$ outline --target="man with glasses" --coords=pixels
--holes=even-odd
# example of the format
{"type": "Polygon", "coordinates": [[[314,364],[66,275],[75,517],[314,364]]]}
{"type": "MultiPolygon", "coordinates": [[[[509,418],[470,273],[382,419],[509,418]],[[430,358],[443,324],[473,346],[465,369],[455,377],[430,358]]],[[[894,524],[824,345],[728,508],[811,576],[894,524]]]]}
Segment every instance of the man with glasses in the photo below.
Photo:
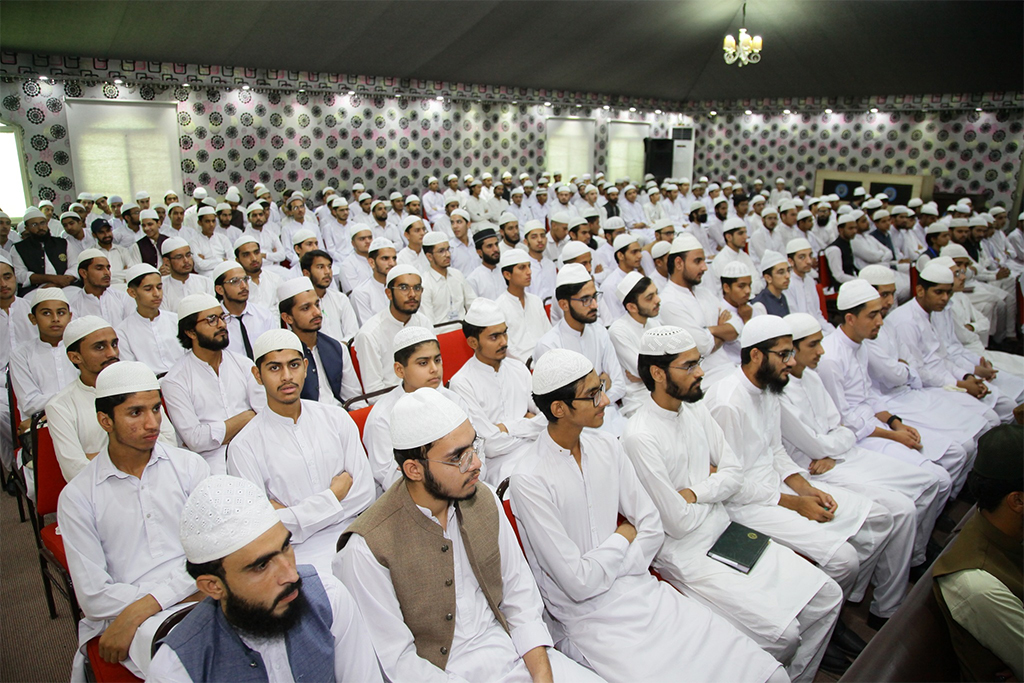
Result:
{"type": "Polygon", "coordinates": [[[626,380],[626,391],[623,401],[622,415],[628,418],[639,408],[646,393],[645,387],[639,376],[637,361],[641,339],[646,329],[660,326],[660,298],[657,287],[651,279],[633,271],[621,279],[615,291],[615,295],[627,311],[607,329],[626,380]]]}
{"type": "Polygon", "coordinates": [[[742,486],[742,466],[703,401],[701,359],[693,338],[683,329],[664,325],[645,331],[638,345],[639,373],[647,392],[638,411],[630,418],[622,442],[638,476],[659,511],[667,536],[653,563],[661,575],[686,594],[695,595],[787,667],[787,672],[793,681],[812,681],[820,663],[829,672],[840,673],[848,666],[841,653],[826,653],[826,646],[841,606],[842,592],[836,583],[783,545],[771,544],[749,573],[734,572],[708,556],[708,552],[731,522],[724,502],[742,486]]]}
{"type": "Polygon", "coordinates": [[[270,310],[258,304],[249,302],[249,277],[240,263],[234,260],[229,260],[218,265],[212,273],[215,295],[221,302],[227,317],[227,329],[229,336],[228,350],[254,360],[253,342],[266,330],[280,327],[280,323],[270,310]]]}
{"type": "MultiPolygon", "coordinates": [[[[742,365],[710,386],[707,396],[709,410],[741,463],[743,484],[726,502],[731,519],[763,533],[812,560],[843,589],[845,599],[860,603],[871,581],[875,586],[870,610],[875,619],[887,619],[898,609],[906,592],[914,535],[913,516],[895,519],[889,510],[868,498],[839,487],[809,484],[803,469],[792,461],[781,440],[779,397],[787,385],[795,362],[792,329],[781,317],[766,315],[753,318],[745,325],[741,339],[742,365]]],[[[856,656],[865,645],[859,637],[838,625],[832,642],[849,656],[856,656]]]]}
{"type": "Polygon", "coordinates": [[[187,352],[164,377],[161,385],[168,414],[180,438],[189,449],[204,456],[213,474],[226,474],[226,447],[234,437],[266,404],[265,392],[254,378],[252,360],[227,350],[229,342],[227,319],[219,301],[210,294],[197,294],[184,297],[178,305],[178,340],[187,352]]]}
{"type": "Polygon", "coordinates": [[[340,406],[300,398],[307,380],[314,381],[302,341],[290,330],[274,329],[264,333],[254,341],[255,379],[266,392],[267,406],[238,433],[228,448],[228,474],[250,480],[265,492],[289,532],[298,564],[312,564],[321,573],[329,573],[338,537],[374,499],[374,485],[355,423],[340,406]]]}
{"type": "Polygon", "coordinates": [[[612,404],[602,428],[618,436],[625,423],[614,403],[626,396],[625,376],[608,333],[602,325],[598,324],[598,308],[600,295],[589,272],[581,264],[568,264],[557,274],[555,294],[557,305],[562,309],[563,319],[540,338],[536,345],[533,355],[535,362],[552,349],[568,349],[581,353],[593,362],[602,381],[612,404]]]}
{"type": "Polygon", "coordinates": [[[163,243],[161,250],[164,264],[170,273],[163,277],[163,292],[164,296],[161,306],[164,310],[175,312],[181,300],[187,296],[198,294],[214,294],[213,281],[209,278],[194,272],[194,259],[191,247],[185,240],[177,237],[171,237],[163,243]]]}
{"type": "Polygon", "coordinates": [[[422,247],[430,267],[422,273],[424,286],[422,305],[425,314],[433,320],[435,325],[462,319],[465,315],[466,311],[477,296],[460,271],[451,267],[451,249],[448,236],[441,232],[435,231],[427,234],[423,240],[422,247]]]}
{"type": "Polygon", "coordinates": [[[479,481],[482,467],[477,451],[477,434],[464,410],[436,390],[425,387],[402,395],[393,407],[390,427],[393,455],[402,475],[343,535],[333,571],[351,591],[366,622],[384,677],[396,681],[579,681],[585,683],[599,679],[551,647],[553,643],[543,618],[543,604],[513,530],[493,492],[479,481]]]}

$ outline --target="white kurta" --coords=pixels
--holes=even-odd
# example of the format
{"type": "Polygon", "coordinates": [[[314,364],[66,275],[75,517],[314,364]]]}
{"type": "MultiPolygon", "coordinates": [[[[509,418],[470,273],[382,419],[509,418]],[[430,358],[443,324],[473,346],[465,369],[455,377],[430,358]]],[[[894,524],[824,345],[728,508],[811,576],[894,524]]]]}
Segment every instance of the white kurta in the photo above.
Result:
{"type": "Polygon", "coordinates": [[[253,363],[246,357],[224,350],[218,373],[188,350],[160,382],[169,417],[185,446],[206,458],[212,473],[221,474],[226,472],[225,420],[249,410],[259,412],[267,407],[265,391],[256,381],[252,373],[253,363]]]}
{"type": "Polygon", "coordinates": [[[115,326],[121,360],[143,362],[158,376],[167,372],[186,353],[177,338],[178,328],[178,319],[176,313],[169,311],[161,311],[153,321],[144,317],[136,310],[115,326]]]}
{"type": "Polygon", "coordinates": [[[629,418],[639,407],[648,393],[643,383],[639,378],[638,358],[641,339],[645,331],[663,324],[660,317],[648,318],[643,325],[627,314],[615,321],[607,330],[624,375],[626,391],[623,397],[622,416],[629,418]]]}
{"type": "Polygon", "coordinates": [[[338,341],[347,342],[355,335],[359,328],[359,323],[356,313],[348,296],[334,289],[326,289],[324,297],[319,300],[323,319],[320,331],[338,341]]]}
{"type": "Polygon", "coordinates": [[[69,383],[78,377],[78,371],[68,358],[63,342],[59,342],[57,346],[52,346],[36,337],[13,350],[9,361],[11,380],[22,419],[28,419],[35,413],[44,409],[47,402],[69,383]]]}
{"type": "Polygon", "coordinates": [[[387,297],[384,284],[371,277],[355,287],[351,294],[351,301],[358,320],[364,323],[381,311],[389,307],[390,303],[387,297]]]}
{"type": "Polygon", "coordinates": [[[414,267],[422,274],[430,270],[430,265],[422,248],[417,252],[407,246],[401,249],[398,253],[396,259],[396,265],[409,265],[414,267]]]}
{"type": "Polygon", "coordinates": [[[193,251],[193,260],[195,272],[209,277],[219,263],[233,258],[234,251],[231,242],[223,235],[216,232],[209,237],[201,233],[197,233],[190,245],[193,251]]]}
{"type": "Polygon", "coordinates": [[[366,256],[354,251],[339,263],[338,274],[339,283],[343,291],[347,293],[351,292],[359,285],[367,279],[372,278],[372,274],[373,270],[368,261],[366,256]]]}
{"type": "Polygon", "coordinates": [[[468,273],[467,280],[478,296],[490,299],[496,301],[507,291],[506,282],[500,269],[496,267],[492,269],[482,264],[468,273]]]}
{"type": "Polygon", "coordinates": [[[291,534],[297,564],[313,564],[321,574],[329,573],[338,538],[344,530],[375,498],[374,484],[356,425],[343,409],[311,401],[301,400],[301,413],[297,422],[268,409],[263,410],[240,431],[228,446],[227,472],[251,481],[261,487],[269,498],[287,506],[277,513],[291,534]],[[332,478],[346,471],[352,478],[352,487],[340,502],[330,488],[332,478]]]}
{"type": "Polygon", "coordinates": [[[399,380],[394,371],[394,336],[407,325],[423,327],[429,330],[433,325],[429,318],[420,311],[413,314],[407,324],[396,320],[388,307],[378,312],[363,324],[353,340],[353,346],[357,356],[363,390],[368,393],[399,384],[399,380]]]}
{"type": "Polygon", "coordinates": [[[529,263],[531,267],[531,284],[526,291],[539,297],[542,301],[553,300],[555,289],[555,284],[557,269],[554,262],[543,256],[539,261],[530,256],[529,263]]]}
{"type": "Polygon", "coordinates": [[[784,297],[788,302],[791,313],[802,312],[813,316],[817,321],[826,335],[834,330],[833,325],[823,317],[817,289],[817,284],[811,273],[801,276],[792,271],[789,288],[784,291],[784,297]]]}
{"type": "Polygon", "coordinates": [[[283,279],[278,274],[265,270],[261,270],[259,284],[252,279],[248,282],[249,292],[248,302],[259,305],[273,312],[276,317],[278,310],[278,304],[277,289],[283,283],[283,279]]]}
{"type": "Polygon", "coordinates": [[[524,294],[525,304],[506,290],[495,300],[504,315],[508,330],[508,355],[524,362],[532,358],[538,341],[552,327],[541,299],[528,293],[524,294]]]}
{"type": "Polygon", "coordinates": [[[445,276],[434,269],[430,268],[423,275],[423,292],[420,310],[430,317],[435,325],[462,319],[472,302],[476,298],[476,294],[461,272],[454,268],[448,268],[445,276]]]}
{"type": "Polygon", "coordinates": [[[580,465],[570,452],[559,447],[545,430],[512,477],[509,491],[526,555],[550,614],[564,629],[569,642],[600,676],[611,682],[662,681],[675,680],[683,670],[690,681],[764,681],[772,676],[779,665],[746,637],[707,608],[651,576],[648,570],[665,537],[658,513],[617,440],[599,432],[584,432],[580,438],[580,465]],[[632,544],[615,531],[620,513],[637,529],[632,544]]]}
{"type": "Polygon", "coordinates": [[[100,297],[86,293],[84,289],[76,286],[70,286],[63,290],[69,302],[70,308],[75,317],[82,317],[88,315],[97,316],[115,326],[136,309],[135,301],[124,292],[111,288],[107,288],[100,297]]]}
{"type": "Polygon", "coordinates": [[[9,340],[9,345],[6,350],[8,354],[2,358],[8,358],[11,353],[22,344],[30,342],[38,337],[38,330],[30,321],[28,316],[31,312],[31,304],[29,299],[19,297],[15,297],[12,302],[8,311],[0,309],[0,329],[6,330],[7,334],[0,337],[9,340]]]}
{"type": "Polygon", "coordinates": [[[236,316],[223,309],[224,314],[228,316],[226,326],[228,331],[229,345],[226,349],[242,356],[247,356],[243,335],[240,326],[244,323],[250,346],[254,347],[256,341],[262,333],[271,329],[280,329],[281,323],[280,316],[261,305],[249,302],[240,316],[236,316]]]}
{"type": "Polygon", "coordinates": [[[162,309],[176,313],[178,304],[184,297],[195,294],[214,294],[213,280],[205,276],[193,273],[183,282],[168,276],[163,277],[163,300],[161,304],[162,309]]]}

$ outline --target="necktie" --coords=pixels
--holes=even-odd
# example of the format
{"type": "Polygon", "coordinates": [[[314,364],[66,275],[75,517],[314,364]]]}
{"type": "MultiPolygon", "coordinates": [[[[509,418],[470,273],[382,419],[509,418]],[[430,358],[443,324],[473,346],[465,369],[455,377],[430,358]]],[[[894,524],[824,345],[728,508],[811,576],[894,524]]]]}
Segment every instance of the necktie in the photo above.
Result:
{"type": "Polygon", "coordinates": [[[310,349],[303,344],[303,352],[304,356],[308,362],[307,375],[307,379],[304,386],[307,392],[311,394],[311,400],[318,401],[320,388],[319,383],[318,370],[317,365],[310,349]]]}
{"type": "Polygon", "coordinates": [[[239,323],[240,330],[246,355],[251,360],[255,360],[253,357],[253,351],[245,324],[242,316],[238,316],[237,319],[239,323]]]}

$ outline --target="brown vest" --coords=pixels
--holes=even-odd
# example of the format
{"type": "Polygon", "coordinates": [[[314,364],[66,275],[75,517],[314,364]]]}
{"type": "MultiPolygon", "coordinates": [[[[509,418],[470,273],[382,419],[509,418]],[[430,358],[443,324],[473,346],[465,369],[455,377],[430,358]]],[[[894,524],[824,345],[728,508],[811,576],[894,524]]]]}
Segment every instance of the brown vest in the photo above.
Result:
{"type": "MultiPolygon", "coordinates": [[[[454,581],[454,562],[450,544],[437,523],[423,514],[411,498],[405,480],[399,479],[345,531],[339,542],[339,549],[346,543],[350,534],[361,535],[378,562],[387,568],[406,623],[413,635],[418,655],[445,670],[455,631],[456,600],[454,581]]],[[[498,542],[499,512],[492,495],[481,486],[474,498],[454,503],[460,532],[474,574],[493,613],[504,629],[508,631],[506,620],[499,608],[503,595],[500,548],[498,542]]]]}
{"type": "MultiPolygon", "coordinates": [[[[933,569],[933,576],[936,578],[968,569],[981,569],[989,573],[1001,582],[1019,599],[1024,599],[1024,577],[1024,553],[1020,542],[1010,538],[993,526],[979,511],[966,523],[950,549],[937,559],[933,569]]],[[[997,672],[1008,670],[1008,666],[981,644],[965,629],[954,620],[936,581],[933,585],[933,591],[947,623],[965,680],[980,681],[993,681],[997,672]]]]}

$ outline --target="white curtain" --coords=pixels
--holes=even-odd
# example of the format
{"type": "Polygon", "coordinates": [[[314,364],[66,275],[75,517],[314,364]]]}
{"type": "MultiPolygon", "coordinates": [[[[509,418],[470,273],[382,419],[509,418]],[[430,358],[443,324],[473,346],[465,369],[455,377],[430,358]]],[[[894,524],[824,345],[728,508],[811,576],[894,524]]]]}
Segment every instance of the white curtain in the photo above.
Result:
{"type": "Polygon", "coordinates": [[[644,123],[614,121],[609,123],[608,132],[609,139],[608,166],[608,176],[612,179],[628,177],[634,182],[640,182],[644,174],[645,151],[644,146],[644,139],[650,136],[650,124],[644,123]]]}
{"type": "Polygon", "coordinates": [[[22,133],[21,129],[15,126],[0,123],[0,209],[9,215],[15,223],[23,216],[27,206],[26,199],[25,165],[20,150],[19,139],[22,133]]]}
{"type": "Polygon", "coordinates": [[[580,175],[593,172],[596,123],[594,119],[564,118],[551,117],[546,119],[547,137],[545,152],[546,160],[546,171],[563,173],[563,180],[567,180],[572,175],[580,175]]]}
{"type": "Polygon", "coordinates": [[[109,195],[118,194],[127,201],[140,191],[147,191],[156,199],[171,189],[182,193],[182,180],[176,103],[120,102],[68,99],[66,104],[72,160],[77,191],[102,192],[109,195]]]}

